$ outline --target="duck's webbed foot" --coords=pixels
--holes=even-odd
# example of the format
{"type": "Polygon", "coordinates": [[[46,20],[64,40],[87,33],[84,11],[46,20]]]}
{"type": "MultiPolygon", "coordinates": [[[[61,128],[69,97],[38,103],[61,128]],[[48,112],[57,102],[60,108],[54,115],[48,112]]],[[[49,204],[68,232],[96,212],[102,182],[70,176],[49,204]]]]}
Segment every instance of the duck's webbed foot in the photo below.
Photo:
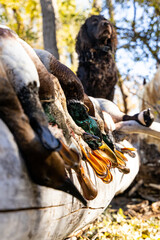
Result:
{"type": "Polygon", "coordinates": [[[83,167],[81,166],[80,165],[79,171],[75,172],[77,173],[77,177],[81,186],[83,192],[83,196],[88,200],[92,200],[97,196],[98,192],[97,188],[96,187],[92,182],[90,178],[86,174],[83,167]]]}
{"type": "Polygon", "coordinates": [[[124,156],[124,153],[128,154],[130,157],[134,158],[136,155],[134,151],[136,151],[136,149],[132,147],[132,148],[127,147],[129,148],[125,147],[121,148],[116,145],[115,146],[116,150],[121,154],[124,156]]]}
{"type": "Polygon", "coordinates": [[[94,199],[97,195],[97,193],[98,193],[96,188],[89,177],[85,174],[84,170],[80,163],[80,155],[76,152],[78,151],[74,151],[68,147],[61,141],[62,147],[59,152],[60,155],[63,159],[66,165],[67,165],[75,171],[83,192],[83,196],[88,200],[90,200],[94,199]]]}
{"type": "Polygon", "coordinates": [[[123,148],[122,146],[122,148],[116,145],[115,146],[115,152],[117,159],[118,164],[117,169],[118,167],[119,171],[123,172],[124,174],[128,174],[130,171],[130,169],[126,167],[126,163],[128,160],[126,156],[123,154],[126,153],[131,157],[134,158],[136,156],[134,152],[135,150],[136,152],[136,149],[132,147],[133,148],[129,147],[131,148],[127,147],[129,148],[125,147],[123,148]]]}
{"type": "Polygon", "coordinates": [[[60,140],[61,144],[61,150],[60,148],[59,153],[63,159],[66,165],[68,165],[68,166],[76,171],[78,171],[78,170],[80,166],[80,157],[78,153],[78,152],[72,150],[66,145],[61,141],[60,140]]]}
{"type": "Polygon", "coordinates": [[[103,179],[105,183],[108,183],[112,181],[112,174],[110,172],[111,162],[103,155],[102,157],[101,153],[98,152],[98,150],[92,150],[91,152],[87,151],[81,146],[81,149],[85,159],[87,160],[95,172],[98,177],[103,181],[103,179]]]}

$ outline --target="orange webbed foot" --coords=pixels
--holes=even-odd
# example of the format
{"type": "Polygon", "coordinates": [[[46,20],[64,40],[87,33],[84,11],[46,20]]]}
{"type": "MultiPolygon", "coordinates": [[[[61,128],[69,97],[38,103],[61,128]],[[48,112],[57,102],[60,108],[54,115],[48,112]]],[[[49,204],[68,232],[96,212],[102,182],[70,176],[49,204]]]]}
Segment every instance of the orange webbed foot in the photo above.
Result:
{"type": "Polygon", "coordinates": [[[89,177],[90,176],[87,176],[85,172],[83,167],[81,166],[79,170],[79,172],[77,172],[77,177],[81,186],[83,192],[83,196],[88,200],[92,200],[97,196],[98,192],[97,188],[95,186],[89,177]]]}

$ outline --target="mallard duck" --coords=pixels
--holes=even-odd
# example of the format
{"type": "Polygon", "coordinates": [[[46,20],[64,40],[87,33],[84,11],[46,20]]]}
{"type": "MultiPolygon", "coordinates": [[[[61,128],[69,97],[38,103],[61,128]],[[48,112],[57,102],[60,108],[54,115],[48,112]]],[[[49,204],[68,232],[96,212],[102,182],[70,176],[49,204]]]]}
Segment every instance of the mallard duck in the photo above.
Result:
{"type": "MultiPolygon", "coordinates": [[[[56,107],[55,102],[56,102],[54,94],[55,94],[54,88],[54,84],[56,80],[54,76],[48,72],[33,50],[27,43],[20,39],[19,40],[20,44],[21,44],[31,58],[35,65],[38,72],[39,77],[41,85],[39,95],[40,93],[40,97],[48,107],[53,107],[54,111],[54,116],[49,113],[49,117],[50,116],[52,120],[52,124],[57,122],[55,121],[57,120],[59,125],[60,122],[62,123],[59,127],[65,128],[65,134],[66,136],[66,126],[64,126],[65,122],[65,118],[61,112],[61,122],[59,119],[56,115],[60,116],[59,115],[59,110],[54,108],[56,107]]],[[[87,200],[90,200],[96,197],[97,193],[97,190],[93,184],[85,174],[83,167],[80,164],[80,158],[73,152],[71,148],[69,148],[61,142],[62,151],[60,153],[65,163],[73,169],[74,169],[77,175],[80,185],[81,185],[84,196],[87,200]]],[[[86,139],[93,139],[93,137],[83,131],[83,137],[86,139]]],[[[65,103],[63,103],[63,106],[65,110],[65,103]]],[[[66,116],[67,115],[67,111],[65,111],[66,116]]],[[[73,127],[73,122],[72,125],[73,127]]]]}
{"type": "MultiPolygon", "coordinates": [[[[95,118],[88,115],[88,107],[86,107],[82,100],[84,95],[85,103],[88,101],[87,105],[93,110],[91,112],[94,116],[94,108],[92,103],[89,99],[84,93],[81,87],[77,90],[77,84],[79,84],[79,81],[72,71],[55,59],[53,55],[46,51],[42,50],[35,50],[35,51],[49,72],[50,72],[56,76],[62,85],[64,92],[68,92],[66,94],[68,111],[78,126],[82,127],[89,135],[85,134],[85,140],[89,145],[93,149],[98,149],[102,145],[110,152],[112,153],[112,149],[108,148],[106,144],[102,143],[102,134],[97,122],[93,119],[95,118]],[[69,80],[69,87],[71,81],[73,85],[73,89],[67,89],[66,85],[69,80]],[[74,92],[80,90],[81,94],[74,92]],[[94,137],[90,137],[90,134],[96,136],[94,137]],[[74,87],[74,81],[77,82],[74,87]],[[63,86],[63,81],[65,83],[63,86]],[[69,91],[71,91],[70,93],[69,95],[69,91]]],[[[84,157],[90,155],[86,159],[90,162],[91,166],[96,165],[95,161],[99,161],[100,154],[104,151],[99,152],[98,157],[92,150],[88,151],[83,148],[84,157]]],[[[95,198],[97,191],[94,186],[91,182],[91,186],[87,189],[92,189],[92,193],[90,196],[94,195],[95,198]]],[[[86,180],[88,184],[90,183],[89,179],[83,174],[79,172],[79,176],[84,177],[79,180],[85,182],[84,179],[86,180]]],[[[113,179],[110,173],[107,180],[106,174],[105,172],[105,177],[106,177],[104,181],[108,182],[113,179]]],[[[101,166],[99,164],[96,169],[101,166]]],[[[105,158],[108,156],[105,154],[105,158]]]]}
{"type": "MultiPolygon", "coordinates": [[[[58,78],[65,95],[67,103],[67,107],[68,111],[77,125],[83,128],[86,132],[91,134],[97,136],[97,138],[91,137],[91,141],[88,140],[88,135],[84,135],[85,140],[91,145],[92,143],[92,147],[96,144],[95,148],[97,148],[97,144],[99,147],[99,141],[101,138],[101,133],[99,129],[98,124],[90,117],[88,113],[88,109],[84,104],[84,98],[88,98],[87,97],[84,93],[83,87],[80,81],[74,73],[67,67],[58,61],[53,55],[48,52],[44,50],[39,50],[35,49],[35,51],[38,56],[49,72],[51,73],[58,78]],[[92,142],[93,139],[93,144],[92,142]]],[[[91,104],[93,103],[89,100],[91,104]]]]}
{"type": "Polygon", "coordinates": [[[89,98],[84,92],[84,90],[80,81],[74,73],[67,67],[61,63],[50,53],[44,50],[35,49],[35,51],[38,56],[49,72],[50,72],[55,76],[57,77],[61,85],[66,97],[68,110],[70,114],[78,126],[82,127],[85,131],[93,135],[97,136],[97,137],[93,144],[92,143],[88,141],[88,142],[91,146],[91,147],[96,149],[101,143],[100,143],[102,139],[102,134],[97,123],[94,119],[95,112],[94,107],[91,100],[89,98]],[[85,99],[87,106],[83,103],[85,99]],[[92,116],[89,115],[90,111],[91,111],[92,116]]]}
{"type": "Polygon", "coordinates": [[[124,153],[128,153],[131,157],[134,157],[135,156],[134,151],[137,149],[133,148],[120,148],[115,142],[112,133],[115,129],[115,124],[112,118],[112,116],[107,113],[103,107],[103,111],[102,112],[101,106],[97,100],[96,98],[90,97],[91,100],[97,112],[101,113],[104,123],[105,130],[106,134],[102,134],[103,140],[104,141],[103,145],[98,148],[100,149],[93,151],[93,149],[91,155],[95,155],[100,158],[104,163],[104,158],[109,160],[111,164],[112,167],[116,167],[117,168],[124,173],[128,173],[131,171],[126,167],[126,163],[127,159],[124,155],[124,153]],[[105,156],[103,155],[106,154],[105,156]]]}
{"type": "Polygon", "coordinates": [[[67,176],[65,169],[64,162],[61,156],[63,155],[69,162],[71,155],[65,148],[65,152],[62,148],[57,151],[51,151],[45,148],[41,143],[38,137],[30,126],[28,118],[23,111],[20,103],[14,90],[10,83],[5,76],[3,69],[0,64],[0,70],[1,75],[0,80],[0,116],[7,125],[13,134],[22,153],[25,160],[28,171],[32,180],[36,183],[40,185],[45,186],[63,191],[68,193],[80,200],[85,206],[88,205],[86,201],[69,178],[67,176]]]}
{"type": "MultiPolygon", "coordinates": [[[[65,94],[67,102],[67,107],[70,114],[78,126],[82,127],[85,131],[97,137],[93,140],[87,139],[86,142],[90,145],[91,150],[86,152],[86,151],[81,145],[81,149],[83,153],[85,158],[91,165],[95,171],[97,175],[101,177],[103,181],[108,183],[112,180],[112,176],[109,170],[112,165],[116,166],[120,168],[125,168],[125,163],[122,164],[121,159],[122,157],[117,158],[116,154],[113,142],[107,134],[102,134],[98,124],[93,117],[89,116],[88,109],[83,102],[85,97],[85,103],[87,98],[83,90],[79,81],[72,71],[62,64],[51,54],[46,51],[42,50],[35,50],[37,54],[45,66],[46,66],[47,70],[56,76],[60,82],[65,94]],[[67,82],[69,85],[69,87],[67,90],[67,82]],[[78,84],[81,86],[77,89],[78,84]],[[70,85],[72,85],[72,88],[70,88],[70,85]]],[[[93,104],[90,105],[94,108],[93,104]]]]}
{"type": "MultiPolygon", "coordinates": [[[[74,167],[79,165],[79,157],[76,157],[72,158],[72,152],[68,147],[67,152],[65,149],[65,154],[63,153],[64,149],[62,143],[51,134],[48,128],[48,123],[44,113],[38,97],[39,83],[39,75],[43,80],[42,87],[40,92],[41,96],[44,96],[48,98],[54,98],[54,90],[53,75],[49,73],[44,71],[45,68],[42,63],[39,65],[40,60],[39,59],[31,47],[17,36],[16,34],[9,29],[4,27],[1,30],[0,46],[2,50],[1,62],[5,71],[6,71],[8,79],[9,79],[16,93],[17,94],[26,114],[28,115],[31,124],[34,129],[38,134],[44,146],[49,150],[54,150],[59,151],[60,156],[63,156],[63,160],[67,163],[71,164],[74,167]],[[48,76],[50,77],[46,80],[51,82],[49,90],[45,85],[45,81],[48,76]],[[6,36],[6,43],[4,40],[6,36]],[[49,74],[45,76],[46,72],[49,74]],[[49,140],[51,141],[49,146],[49,140]],[[38,69],[38,74],[36,73],[38,69]],[[11,72],[13,74],[8,74],[11,72]],[[12,48],[14,49],[12,52],[12,48]]],[[[83,191],[87,192],[86,191],[84,182],[83,184],[83,191]]],[[[92,192],[91,190],[91,195],[93,195],[92,192]]]]}
{"type": "Polygon", "coordinates": [[[43,109],[39,100],[38,91],[40,86],[37,71],[34,64],[26,52],[18,41],[18,36],[10,29],[4,26],[0,26],[0,47],[1,55],[0,60],[7,75],[8,79],[12,85],[22,105],[25,112],[29,118],[31,126],[32,126],[39,136],[45,148],[54,150],[59,149],[60,145],[59,141],[51,134],[48,128],[48,123],[45,116],[43,109]]]}

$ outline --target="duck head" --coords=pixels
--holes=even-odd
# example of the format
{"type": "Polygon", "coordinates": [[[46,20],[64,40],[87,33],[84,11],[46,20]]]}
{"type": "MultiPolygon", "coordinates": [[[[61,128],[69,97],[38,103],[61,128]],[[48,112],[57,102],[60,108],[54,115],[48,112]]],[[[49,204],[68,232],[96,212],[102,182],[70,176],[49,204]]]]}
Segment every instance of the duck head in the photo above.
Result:
{"type": "Polygon", "coordinates": [[[83,129],[88,133],[97,137],[99,138],[93,140],[93,138],[91,141],[86,139],[86,141],[91,148],[93,149],[97,149],[102,143],[101,144],[102,138],[102,134],[99,127],[97,122],[88,114],[87,109],[85,106],[85,105],[78,101],[69,101],[67,105],[68,111],[77,125],[81,127],[83,129]]]}

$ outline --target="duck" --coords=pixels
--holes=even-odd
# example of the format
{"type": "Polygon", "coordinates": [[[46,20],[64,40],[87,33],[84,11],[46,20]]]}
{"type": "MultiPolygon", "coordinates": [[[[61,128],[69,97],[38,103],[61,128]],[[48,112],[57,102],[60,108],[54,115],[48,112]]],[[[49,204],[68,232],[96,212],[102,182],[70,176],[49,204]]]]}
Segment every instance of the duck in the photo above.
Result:
{"type": "MultiPolygon", "coordinates": [[[[107,102],[111,102],[111,108],[110,106],[111,116],[108,112],[108,108],[102,107],[97,99],[89,96],[89,97],[93,104],[96,111],[94,112],[99,112],[99,114],[102,118],[104,122],[105,134],[103,132],[102,136],[103,138],[103,142],[104,142],[102,146],[100,146],[98,150],[92,150],[91,154],[98,157],[98,155],[101,160],[103,155],[103,160],[104,162],[104,158],[108,159],[111,162],[108,165],[110,171],[111,167],[115,167],[125,174],[129,173],[130,171],[131,170],[126,167],[127,158],[124,154],[126,153],[132,157],[134,158],[136,149],[134,148],[120,148],[117,143],[116,145],[114,132],[116,127],[114,120],[113,118],[112,120],[112,113],[111,109],[113,109],[113,117],[115,114],[114,109],[111,101],[107,100],[107,102]],[[110,149],[109,151],[106,149],[110,149]]],[[[121,112],[116,105],[116,110],[118,109],[118,112],[121,112]]],[[[134,115],[133,119],[131,115],[132,120],[136,117],[134,115]]],[[[103,99],[102,99],[102,101],[104,100],[104,103],[106,99],[103,99]]],[[[122,117],[120,120],[123,119],[122,117]]],[[[128,117],[130,117],[129,114],[128,117]]],[[[109,178],[112,179],[112,178],[113,177],[109,178]]]]}
{"type": "Polygon", "coordinates": [[[40,86],[38,74],[35,65],[19,42],[18,41],[19,36],[9,28],[0,24],[0,61],[6,74],[8,79],[12,85],[20,101],[27,116],[29,117],[30,123],[33,128],[39,136],[45,148],[53,150],[58,150],[60,147],[60,143],[51,133],[48,127],[48,123],[44,112],[39,99],[38,91],[40,86]]]}
{"type": "MultiPolygon", "coordinates": [[[[159,135],[158,134],[157,131],[151,129],[153,122],[155,127],[154,119],[154,115],[152,113],[150,108],[142,110],[142,111],[133,115],[123,114],[125,113],[121,112],[116,104],[109,100],[101,98],[97,98],[89,97],[93,103],[97,108],[102,110],[103,115],[105,124],[105,128],[106,132],[108,132],[110,128],[112,132],[112,135],[114,135],[114,140],[119,141],[123,136],[123,135],[119,133],[142,133],[151,134],[155,136],[159,135]],[[108,127],[108,123],[110,124],[109,129],[108,127]]],[[[128,149],[123,148],[122,153],[126,152],[132,157],[136,156],[135,155],[132,151],[134,148],[130,150],[128,149]]],[[[117,150],[121,152],[120,149],[119,150],[117,146],[117,150]]],[[[153,129],[155,128],[154,126],[153,129]]],[[[116,143],[115,146],[116,148],[116,143]]]]}
{"type": "Polygon", "coordinates": [[[97,149],[102,143],[101,144],[102,138],[102,133],[99,125],[99,121],[95,121],[95,109],[93,105],[91,100],[89,98],[84,92],[83,86],[82,86],[80,81],[74,73],[67,67],[63,64],[58,61],[52,54],[47,51],[38,49],[35,49],[35,51],[38,56],[48,71],[58,78],[63,90],[66,97],[67,104],[67,108],[69,113],[72,117],[76,124],[85,130],[85,140],[92,149],[97,149]],[[73,88],[67,88],[67,84],[71,85],[70,81],[71,83],[72,81],[73,88]],[[92,113],[90,116],[89,114],[90,108],[92,113]],[[90,133],[93,138],[89,135],[90,133]],[[84,104],[84,100],[86,104],[88,105],[84,104]]]}
{"type": "Polygon", "coordinates": [[[120,134],[131,134],[135,133],[139,134],[143,134],[151,136],[157,139],[160,139],[160,126],[159,122],[153,122],[150,127],[149,127],[144,126],[133,120],[130,120],[126,121],[122,121],[115,124],[115,128],[114,132],[120,134]]]}
{"type": "MultiPolygon", "coordinates": [[[[59,155],[63,155],[63,161],[67,164],[74,166],[79,166],[79,157],[74,154],[74,158],[72,158],[72,150],[68,148],[63,154],[64,148],[64,144],[52,134],[48,127],[48,122],[41,104],[39,98],[39,93],[40,81],[39,76],[43,77],[43,90],[40,91],[41,96],[49,98],[54,98],[54,84],[50,84],[50,88],[45,87],[45,76],[44,68],[43,64],[38,65],[37,61],[39,58],[34,58],[34,50],[32,53],[32,48],[25,42],[18,37],[12,30],[4,26],[0,27],[0,47],[1,53],[0,62],[7,76],[7,78],[10,82],[16,93],[25,113],[29,119],[32,128],[38,135],[43,145],[47,150],[52,151],[58,152],[59,155]],[[65,154],[69,156],[70,157],[66,157],[65,154]]],[[[86,186],[82,178],[81,181],[82,186],[85,193],[87,192],[85,188],[86,186]]],[[[50,74],[48,81],[53,82],[53,76],[50,74]]],[[[83,176],[81,175],[79,179],[83,176]]]]}
{"type": "Polygon", "coordinates": [[[78,78],[69,68],[57,60],[52,54],[45,50],[38,49],[34,49],[37,55],[48,71],[49,72],[53,75],[57,77],[64,92],[66,99],[67,105],[67,109],[69,113],[77,125],[82,128],[85,132],[84,137],[85,140],[91,148],[97,148],[101,145],[102,135],[98,124],[95,120],[94,118],[95,114],[94,109],[92,102],[84,92],[84,90],[80,80],[78,78]],[[84,104],[84,100],[88,104],[86,105],[84,104]]]}
{"type": "MultiPolygon", "coordinates": [[[[122,156],[117,157],[114,151],[114,145],[111,140],[107,134],[102,134],[98,123],[95,119],[95,113],[97,113],[92,102],[89,97],[85,94],[80,82],[80,81],[74,73],[64,65],[59,62],[53,55],[48,52],[44,50],[35,49],[35,51],[38,56],[49,72],[58,78],[66,97],[67,104],[67,108],[69,112],[76,124],[82,128],[88,133],[96,137],[94,140],[87,139],[86,141],[90,148],[87,152],[81,145],[81,150],[83,154],[84,159],[88,161],[94,170],[96,174],[102,178],[104,182],[108,183],[112,180],[112,176],[110,172],[111,165],[117,166],[123,168],[125,165],[124,161],[122,164],[122,156]],[[88,105],[90,108],[92,113],[90,117],[89,112],[88,105]],[[117,162],[117,158],[119,159],[119,163],[117,162]],[[66,87],[69,83],[69,88],[66,87]],[[71,84],[73,88],[70,88],[71,84]],[[121,163],[123,166],[120,165],[120,161],[121,163]],[[101,162],[103,158],[103,163],[101,162]],[[77,90],[78,84],[79,86],[77,90]],[[83,103],[87,103],[87,105],[83,103]]],[[[118,150],[116,150],[116,151],[118,155],[118,150]]],[[[128,170],[123,170],[126,172],[128,170]]]]}
{"type": "MultiPolygon", "coordinates": [[[[65,103],[63,101],[63,108],[61,113],[55,103],[59,100],[55,98],[60,97],[60,93],[55,97],[54,85],[58,83],[54,75],[48,72],[46,68],[37,55],[34,51],[26,42],[19,38],[19,42],[33,61],[36,67],[39,76],[40,84],[40,88],[39,95],[41,100],[46,106],[52,110],[48,113],[51,120],[53,119],[52,124],[52,128],[54,124],[59,124],[59,128],[64,130],[65,139],[67,134],[71,134],[67,127],[68,123],[65,119],[63,112],[65,113],[70,120],[70,126],[74,129],[76,133],[83,137],[85,139],[96,139],[92,135],[78,129],[77,131],[77,127],[69,117],[68,111],[66,111],[65,103]]],[[[85,173],[83,166],[80,164],[80,160],[79,151],[73,143],[73,138],[72,141],[68,141],[68,144],[72,147],[69,147],[61,141],[61,147],[63,151],[59,152],[64,161],[66,165],[73,169],[76,173],[78,179],[83,192],[83,196],[88,200],[92,200],[96,197],[98,192],[96,187],[85,173]],[[74,152],[73,149],[77,149],[74,152]]],[[[57,106],[61,107],[60,104],[57,106]]],[[[59,92],[61,91],[59,87],[59,92]]]]}
{"type": "MultiPolygon", "coordinates": [[[[101,98],[97,98],[89,97],[92,102],[96,107],[98,109],[102,111],[105,127],[106,132],[111,131],[114,136],[114,140],[119,141],[120,139],[119,133],[122,132],[126,134],[127,133],[143,133],[150,134],[155,137],[159,138],[159,134],[156,130],[155,132],[155,127],[156,123],[154,123],[154,117],[150,109],[145,109],[140,112],[133,115],[129,115],[125,114],[119,110],[118,106],[111,101],[101,98]]],[[[114,146],[116,150],[118,155],[122,153],[127,153],[132,157],[136,156],[135,155],[132,151],[134,151],[134,148],[129,150],[125,148],[119,149],[115,143],[114,142],[114,146]]]]}
{"type": "Polygon", "coordinates": [[[22,106],[13,87],[10,82],[5,75],[2,64],[0,64],[0,117],[6,124],[14,136],[16,141],[23,156],[30,176],[33,182],[40,185],[51,188],[63,191],[75,197],[86,206],[87,202],[70,179],[67,175],[63,158],[60,156],[65,155],[66,160],[70,161],[71,154],[68,157],[69,152],[63,150],[63,148],[59,149],[59,151],[51,151],[44,147],[39,137],[36,133],[31,127],[29,119],[22,109],[22,106]]]}
{"type": "Polygon", "coordinates": [[[143,126],[148,127],[150,127],[154,120],[154,116],[152,113],[150,108],[142,110],[142,111],[133,115],[123,114],[125,113],[121,112],[116,104],[109,100],[101,98],[97,98],[89,97],[93,103],[103,111],[101,112],[107,112],[112,118],[115,124],[116,123],[123,121],[126,121],[133,120],[137,122],[143,126]]]}

